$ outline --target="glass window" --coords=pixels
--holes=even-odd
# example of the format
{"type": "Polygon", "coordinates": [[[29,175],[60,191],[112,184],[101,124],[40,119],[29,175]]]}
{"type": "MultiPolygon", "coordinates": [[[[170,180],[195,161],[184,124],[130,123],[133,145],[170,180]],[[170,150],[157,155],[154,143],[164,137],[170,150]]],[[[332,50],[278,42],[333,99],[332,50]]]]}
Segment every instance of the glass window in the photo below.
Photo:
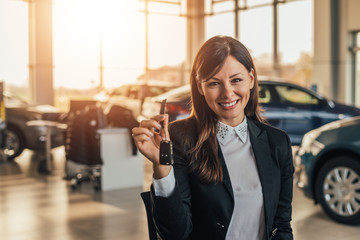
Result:
{"type": "MultiPolygon", "coordinates": [[[[253,7],[261,5],[271,5],[273,2],[273,0],[247,0],[246,3],[247,6],[249,7],[253,7]]],[[[238,1],[241,2],[243,1],[238,1]]]]}
{"type": "Polygon", "coordinates": [[[279,95],[280,101],[281,103],[304,104],[310,104],[314,105],[319,103],[319,101],[317,98],[310,94],[301,90],[292,87],[286,86],[276,86],[275,88],[279,95]]]}
{"type": "Polygon", "coordinates": [[[289,2],[285,4],[278,4],[278,26],[279,30],[278,41],[279,52],[281,53],[281,61],[284,63],[296,63],[304,52],[308,53],[313,56],[313,48],[312,50],[313,42],[313,12],[312,1],[299,1],[295,2],[289,2]]]}
{"type": "MultiPolygon", "coordinates": [[[[29,51],[28,14],[28,3],[17,1],[4,1],[0,1],[0,80],[5,82],[4,86],[6,90],[11,89],[11,86],[14,86],[14,91],[18,91],[15,86],[28,86],[29,69],[28,71],[29,57],[28,55],[29,51]]],[[[28,98],[28,93],[25,91],[24,97],[28,98]]]]}
{"type": "Polygon", "coordinates": [[[259,89],[259,102],[262,103],[270,103],[271,99],[272,101],[270,91],[268,87],[263,85],[261,86],[260,84],[259,89]]]}
{"type": "Polygon", "coordinates": [[[207,39],[212,37],[216,35],[226,35],[233,36],[234,34],[234,18],[233,13],[225,13],[223,14],[219,14],[211,16],[205,18],[206,37],[207,39]],[[225,24],[218,24],[220,23],[227,23],[225,24]]]}
{"type": "Polygon", "coordinates": [[[7,107],[11,106],[15,106],[27,104],[26,101],[25,101],[19,97],[18,96],[14,96],[7,93],[3,94],[5,95],[5,104],[7,107]]]}
{"type": "MultiPolygon", "coordinates": [[[[255,66],[262,66],[266,65],[271,67],[272,65],[273,37],[273,21],[272,14],[273,10],[272,7],[261,7],[240,12],[240,20],[239,24],[240,34],[240,40],[250,51],[255,61],[255,66]]],[[[258,74],[265,75],[269,75],[263,72],[263,68],[258,68],[258,74]]]]}

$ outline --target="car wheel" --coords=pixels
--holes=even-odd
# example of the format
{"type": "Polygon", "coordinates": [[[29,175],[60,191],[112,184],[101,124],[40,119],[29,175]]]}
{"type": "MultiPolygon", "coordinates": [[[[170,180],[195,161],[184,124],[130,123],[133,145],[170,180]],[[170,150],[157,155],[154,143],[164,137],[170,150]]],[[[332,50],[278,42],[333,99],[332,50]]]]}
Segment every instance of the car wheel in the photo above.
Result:
{"type": "Polygon", "coordinates": [[[7,126],[7,128],[5,132],[6,136],[5,147],[5,151],[4,151],[6,155],[8,160],[11,161],[22,153],[24,149],[24,141],[22,137],[22,134],[15,128],[11,126],[7,126]]]}
{"type": "Polygon", "coordinates": [[[320,170],[316,182],[315,189],[317,198],[325,212],[334,220],[341,223],[355,225],[360,223],[360,162],[354,158],[349,156],[343,156],[341,157],[335,157],[329,160],[320,170]]]}

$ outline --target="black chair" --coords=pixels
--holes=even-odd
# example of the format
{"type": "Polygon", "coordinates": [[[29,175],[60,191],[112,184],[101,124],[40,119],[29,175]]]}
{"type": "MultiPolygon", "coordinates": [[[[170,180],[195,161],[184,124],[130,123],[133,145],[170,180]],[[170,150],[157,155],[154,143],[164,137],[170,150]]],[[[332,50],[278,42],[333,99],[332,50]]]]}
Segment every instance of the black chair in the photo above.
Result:
{"type": "Polygon", "coordinates": [[[140,194],[145,206],[147,217],[148,226],[149,240],[157,240],[161,239],[158,235],[156,231],[156,227],[153,221],[152,213],[152,209],[150,196],[150,192],[148,190],[147,192],[143,192],[140,194]]]}

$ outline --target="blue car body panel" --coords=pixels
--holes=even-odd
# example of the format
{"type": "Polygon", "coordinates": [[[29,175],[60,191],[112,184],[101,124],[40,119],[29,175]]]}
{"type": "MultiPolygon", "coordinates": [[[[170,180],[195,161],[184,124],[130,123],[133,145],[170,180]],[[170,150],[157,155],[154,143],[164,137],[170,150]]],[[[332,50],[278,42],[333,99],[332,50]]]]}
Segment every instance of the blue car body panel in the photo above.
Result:
{"type": "Polygon", "coordinates": [[[330,122],[354,116],[360,115],[360,109],[353,107],[326,100],[325,98],[310,90],[293,84],[280,82],[268,81],[259,81],[259,92],[261,105],[265,111],[264,115],[270,124],[287,132],[293,144],[296,145],[300,145],[303,135],[307,132],[330,122]],[[295,96],[290,96],[297,93],[300,95],[298,100],[295,96]]]}
{"type": "Polygon", "coordinates": [[[308,133],[310,135],[317,136],[309,140],[308,140],[306,135],[304,141],[311,141],[311,143],[302,144],[296,154],[295,161],[300,165],[296,167],[300,170],[297,174],[297,185],[304,191],[305,195],[317,201],[315,197],[314,190],[317,174],[323,164],[330,159],[336,156],[351,155],[360,161],[360,117],[355,117],[347,119],[336,121],[323,126],[308,133]],[[321,149],[318,151],[312,151],[312,145],[317,145],[321,149]]]}

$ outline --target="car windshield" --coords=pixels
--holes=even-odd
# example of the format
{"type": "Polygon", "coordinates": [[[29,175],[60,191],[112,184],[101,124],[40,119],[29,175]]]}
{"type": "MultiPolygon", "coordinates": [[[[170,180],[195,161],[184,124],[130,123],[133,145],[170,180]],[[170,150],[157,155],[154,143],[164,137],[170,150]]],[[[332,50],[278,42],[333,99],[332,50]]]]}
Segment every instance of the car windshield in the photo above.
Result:
{"type": "Polygon", "coordinates": [[[259,102],[262,103],[270,103],[272,100],[270,91],[267,85],[259,85],[259,102]]]}
{"type": "Polygon", "coordinates": [[[179,98],[183,96],[190,96],[190,85],[188,84],[171,90],[162,94],[157,96],[156,98],[161,100],[162,99],[175,99],[179,98]]]}
{"type": "Polygon", "coordinates": [[[305,104],[318,104],[319,100],[313,96],[308,93],[292,87],[288,86],[276,86],[275,88],[277,91],[279,95],[280,101],[282,103],[286,103],[305,104]]]}
{"type": "Polygon", "coordinates": [[[5,91],[4,95],[5,99],[5,105],[8,107],[15,106],[28,105],[28,103],[24,100],[19,97],[14,95],[10,93],[6,93],[5,91]]]}

